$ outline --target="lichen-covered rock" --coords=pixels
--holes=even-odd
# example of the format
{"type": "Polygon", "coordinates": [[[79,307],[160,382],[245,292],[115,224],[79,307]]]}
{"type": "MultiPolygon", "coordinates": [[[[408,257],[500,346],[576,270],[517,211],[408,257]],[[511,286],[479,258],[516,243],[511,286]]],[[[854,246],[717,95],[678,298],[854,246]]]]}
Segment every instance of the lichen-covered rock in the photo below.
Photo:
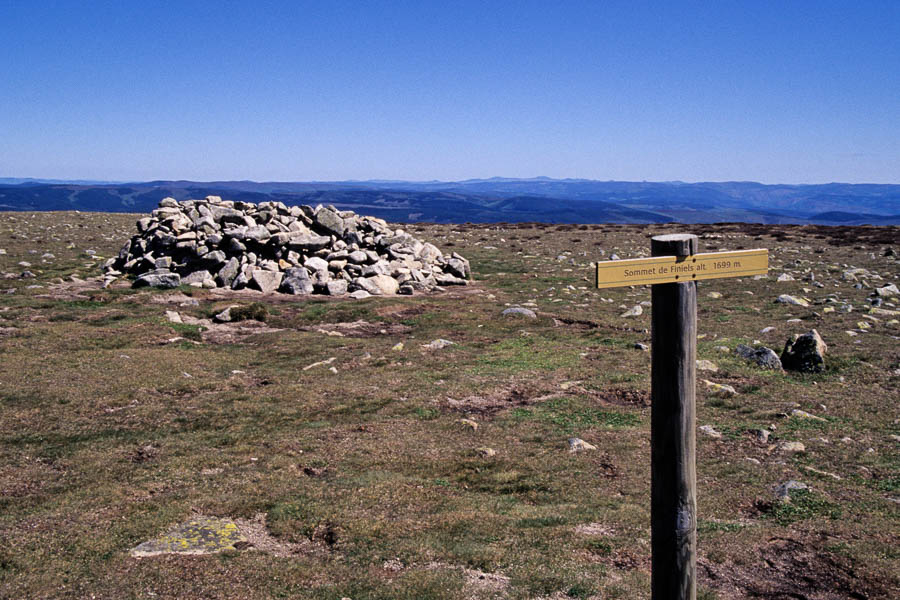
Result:
{"type": "Polygon", "coordinates": [[[164,198],[151,215],[138,220],[136,234],[115,257],[104,264],[107,277],[112,279],[126,273],[135,277],[134,286],[174,287],[183,283],[195,286],[228,288],[236,290],[252,287],[267,293],[343,295],[350,291],[381,295],[433,290],[437,286],[466,285],[472,273],[468,260],[456,253],[444,254],[434,245],[417,239],[401,229],[393,229],[382,219],[356,215],[350,211],[340,211],[332,206],[287,206],[279,202],[248,203],[223,200],[215,195],[201,200],[176,201],[172,198],[164,198]]]}
{"type": "Polygon", "coordinates": [[[814,329],[804,335],[795,335],[787,341],[781,356],[781,363],[786,370],[814,373],[825,371],[824,357],[827,350],[827,346],[817,331],[814,329]]]}

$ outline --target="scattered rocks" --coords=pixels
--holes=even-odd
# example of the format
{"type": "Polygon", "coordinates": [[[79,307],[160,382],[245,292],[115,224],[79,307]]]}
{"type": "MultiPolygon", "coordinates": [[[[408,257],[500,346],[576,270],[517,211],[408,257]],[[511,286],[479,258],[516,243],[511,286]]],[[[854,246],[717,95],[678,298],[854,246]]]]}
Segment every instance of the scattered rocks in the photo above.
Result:
{"type": "Polygon", "coordinates": [[[781,360],[775,351],[767,347],[753,348],[744,344],[739,344],[735,349],[735,354],[753,362],[761,368],[780,371],[783,369],[781,360]]]}
{"type": "Polygon", "coordinates": [[[817,373],[825,370],[824,356],[827,350],[827,346],[817,331],[814,329],[804,335],[795,335],[787,341],[781,356],[781,363],[785,369],[803,372],[817,373]]]}
{"type": "Polygon", "coordinates": [[[446,285],[466,285],[471,274],[469,262],[457,253],[444,254],[433,245],[417,239],[400,229],[391,229],[385,221],[328,206],[308,207],[289,207],[280,202],[247,203],[209,196],[202,200],[177,201],[166,197],[150,215],[137,221],[138,233],[103,267],[110,276],[128,273],[137,276],[133,286],[176,287],[182,284],[205,288],[256,289],[267,294],[278,292],[296,295],[321,294],[342,295],[348,292],[355,298],[430,290],[446,285]]]}

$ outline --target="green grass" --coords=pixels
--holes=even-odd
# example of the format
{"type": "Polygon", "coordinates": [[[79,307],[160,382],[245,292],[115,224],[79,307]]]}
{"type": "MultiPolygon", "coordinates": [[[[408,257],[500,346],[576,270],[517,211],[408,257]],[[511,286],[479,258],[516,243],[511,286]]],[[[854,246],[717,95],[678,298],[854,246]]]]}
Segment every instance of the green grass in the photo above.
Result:
{"type": "Polygon", "coordinates": [[[825,499],[822,495],[810,490],[793,490],[790,495],[790,502],[778,502],[767,516],[781,525],[789,525],[801,520],[823,517],[833,520],[840,518],[843,512],[840,506],[825,499]]]}
{"type": "MultiPolygon", "coordinates": [[[[131,233],[136,215],[0,212],[0,272],[11,272],[37,248],[60,258],[34,280],[0,279],[0,519],[0,588],[0,598],[110,597],[227,598],[518,600],[537,598],[649,598],[650,461],[649,354],[632,347],[649,339],[649,318],[621,319],[621,308],[650,299],[648,288],[590,289],[591,269],[554,260],[565,251],[586,264],[597,246],[630,257],[646,249],[648,236],[677,229],[671,226],[414,225],[423,238],[472,258],[475,286],[427,295],[371,299],[223,297],[203,289],[133,290],[124,282],[107,289],[58,286],[53,278],[97,275],[80,254],[89,247],[109,257],[131,233]],[[207,557],[130,558],[130,548],[197,514],[238,519],[265,515],[272,543],[300,545],[288,558],[252,550],[207,557]],[[200,328],[168,323],[165,310],[210,317],[231,304],[251,305],[264,306],[272,332],[229,343],[199,342],[200,328]],[[315,325],[361,320],[378,325],[360,336],[325,336],[315,325]],[[535,320],[500,317],[505,306],[535,302],[543,316],[535,320]],[[496,590],[480,589],[463,568],[510,578],[496,590]],[[595,452],[568,453],[566,439],[577,435],[600,448],[595,452]],[[442,351],[426,352],[420,346],[440,336],[457,344],[442,351]],[[180,291],[199,301],[187,309],[164,300],[180,291]],[[585,534],[579,524],[600,523],[609,535],[585,534]],[[304,371],[302,367],[332,357],[334,363],[304,371]],[[463,416],[477,421],[477,432],[458,423],[463,416]],[[162,343],[176,335],[189,338],[179,344],[162,343]]],[[[837,312],[812,321],[805,312],[771,303],[776,295],[799,290],[770,280],[717,280],[726,300],[713,303],[700,293],[700,355],[717,363],[720,372],[705,377],[734,386],[740,395],[720,402],[697,390],[698,424],[713,424],[725,438],[698,440],[699,555],[733,575],[734,590],[711,578],[698,598],[750,596],[745,581],[785,585],[782,572],[757,568],[773,537],[803,542],[794,561],[831,551],[828,578],[810,562],[809,581],[831,581],[843,572],[866,573],[848,584],[873,598],[900,585],[900,556],[892,545],[900,471],[896,455],[896,330],[882,322],[853,340],[843,334],[861,317],[837,312]],[[764,343],[777,349],[788,335],[816,327],[829,345],[828,372],[812,375],[767,373],[714,347],[752,341],[767,324],[778,328],[764,343]],[[816,489],[759,515],[772,499],[772,486],[788,477],[801,478],[816,489]],[[785,438],[805,442],[805,456],[785,457],[776,447],[785,438]],[[828,422],[785,418],[795,401],[828,422]],[[746,430],[775,426],[771,445],[759,444],[746,430]],[[841,481],[804,472],[803,464],[842,476],[841,481]]],[[[795,240],[771,246],[772,265],[824,259],[813,250],[828,246],[827,263],[860,265],[882,274],[897,271],[865,236],[897,234],[897,229],[855,228],[853,246],[829,244],[832,229],[788,227],[795,240]]],[[[832,290],[861,308],[869,293],[833,279],[816,265],[826,288],[809,294],[818,302],[832,290]]],[[[691,225],[692,231],[727,235],[730,245],[757,246],[741,225],[691,225]]]]}

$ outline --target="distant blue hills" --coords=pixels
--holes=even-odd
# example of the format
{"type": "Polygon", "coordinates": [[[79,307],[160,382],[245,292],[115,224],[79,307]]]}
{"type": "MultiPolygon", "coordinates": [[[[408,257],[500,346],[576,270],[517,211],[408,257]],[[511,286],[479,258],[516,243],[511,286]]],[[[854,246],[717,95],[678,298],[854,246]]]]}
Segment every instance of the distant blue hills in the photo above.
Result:
{"type": "Polygon", "coordinates": [[[494,177],[453,182],[431,181],[420,182],[384,180],[324,182],[185,181],[109,182],[0,178],[0,210],[56,211],[63,210],[145,213],[156,207],[161,198],[170,196],[180,200],[211,195],[252,202],[279,201],[289,205],[325,203],[398,222],[475,223],[508,222],[587,223],[731,222],[848,225],[870,224],[875,225],[900,224],[900,185],[835,183],[810,185],[764,184],[753,182],[632,182],[538,177],[525,179],[494,177]]]}

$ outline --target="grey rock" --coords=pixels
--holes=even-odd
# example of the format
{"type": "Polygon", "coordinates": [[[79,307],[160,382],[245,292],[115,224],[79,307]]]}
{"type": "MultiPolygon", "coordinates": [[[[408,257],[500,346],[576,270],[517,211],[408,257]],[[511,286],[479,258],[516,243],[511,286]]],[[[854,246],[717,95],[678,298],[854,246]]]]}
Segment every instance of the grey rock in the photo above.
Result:
{"type": "Polygon", "coordinates": [[[334,296],[338,296],[346,294],[348,289],[348,281],[341,279],[336,280],[331,280],[326,283],[326,290],[328,295],[334,296]]]}
{"type": "Polygon", "coordinates": [[[372,296],[371,294],[363,289],[359,289],[352,292],[348,295],[355,299],[364,299],[372,296]]]}
{"type": "Polygon", "coordinates": [[[314,286],[309,277],[303,278],[292,276],[285,276],[282,281],[279,290],[283,293],[294,295],[311,295],[314,291],[314,286]]]}
{"type": "Polygon", "coordinates": [[[231,287],[231,286],[239,272],[240,264],[237,258],[231,257],[218,272],[216,278],[218,284],[223,287],[231,287]]]}
{"type": "Polygon", "coordinates": [[[774,302],[779,303],[793,305],[804,307],[808,307],[809,303],[804,299],[785,294],[778,296],[778,297],[774,302]]]}
{"type": "Polygon", "coordinates": [[[721,432],[720,432],[710,425],[704,425],[697,428],[700,432],[709,437],[716,439],[720,439],[723,437],[721,432]]]}
{"type": "Polygon", "coordinates": [[[327,207],[322,207],[315,213],[315,220],[316,224],[328,231],[338,236],[342,236],[346,230],[346,226],[343,218],[335,211],[327,207]]]}
{"type": "Polygon", "coordinates": [[[181,277],[177,273],[169,272],[149,272],[142,275],[135,280],[133,284],[135,288],[147,287],[170,288],[178,287],[181,283],[181,277]]]}
{"type": "Polygon", "coordinates": [[[213,279],[213,278],[209,271],[203,270],[193,272],[183,277],[181,283],[186,285],[197,284],[203,284],[205,281],[213,279]]]}
{"type": "Polygon", "coordinates": [[[323,271],[323,270],[327,271],[329,266],[328,262],[321,258],[317,257],[311,257],[305,261],[304,265],[310,272],[323,271]]]}
{"type": "Polygon", "coordinates": [[[793,480],[789,480],[775,486],[775,495],[777,499],[782,502],[789,502],[791,492],[795,490],[807,490],[809,486],[799,481],[793,480]]]}
{"type": "Polygon", "coordinates": [[[283,273],[261,269],[253,270],[251,281],[258,289],[264,293],[271,293],[277,290],[283,278],[283,273]]]}
{"type": "Polygon", "coordinates": [[[504,310],[501,314],[504,316],[508,316],[512,315],[519,316],[523,316],[529,318],[536,318],[537,316],[535,312],[529,309],[518,307],[512,307],[504,310]]]}
{"type": "Polygon", "coordinates": [[[773,350],[767,347],[754,348],[740,343],[735,349],[735,353],[743,358],[753,362],[760,367],[764,369],[777,370],[782,370],[782,363],[777,353],[773,350]]]}
{"type": "Polygon", "coordinates": [[[827,346],[817,331],[814,329],[804,335],[795,335],[787,341],[781,356],[781,361],[784,368],[788,370],[813,373],[825,371],[825,362],[824,357],[827,350],[827,346]]]}
{"type": "Polygon", "coordinates": [[[357,264],[364,264],[369,261],[369,256],[365,252],[358,250],[352,252],[348,255],[348,259],[350,263],[357,264]]]}

